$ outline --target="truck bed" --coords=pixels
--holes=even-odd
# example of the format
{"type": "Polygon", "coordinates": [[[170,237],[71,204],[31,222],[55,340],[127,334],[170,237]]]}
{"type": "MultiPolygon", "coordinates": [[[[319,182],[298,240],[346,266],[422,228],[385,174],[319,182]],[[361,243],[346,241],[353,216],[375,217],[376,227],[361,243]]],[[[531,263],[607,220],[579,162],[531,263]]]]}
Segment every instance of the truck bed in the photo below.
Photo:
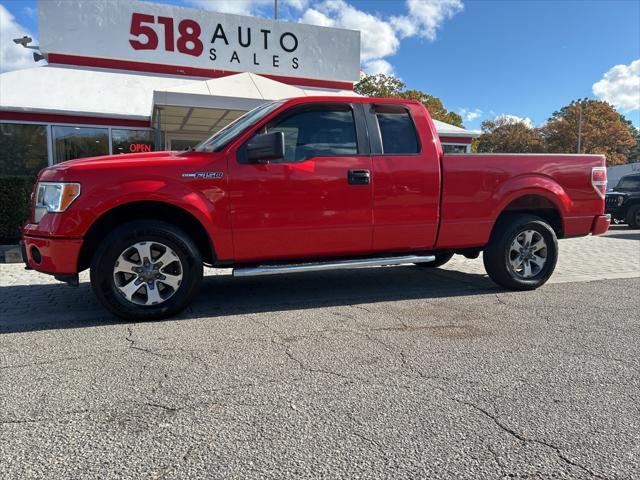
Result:
{"type": "Polygon", "coordinates": [[[444,154],[442,161],[443,180],[441,214],[441,225],[437,243],[438,248],[482,246],[488,242],[492,227],[499,214],[515,200],[524,197],[530,197],[518,202],[530,202],[533,208],[542,204],[551,210],[556,209],[561,215],[560,235],[565,237],[587,235],[591,230],[594,215],[603,214],[603,203],[591,184],[591,169],[605,165],[605,155],[539,154],[444,154]]]}

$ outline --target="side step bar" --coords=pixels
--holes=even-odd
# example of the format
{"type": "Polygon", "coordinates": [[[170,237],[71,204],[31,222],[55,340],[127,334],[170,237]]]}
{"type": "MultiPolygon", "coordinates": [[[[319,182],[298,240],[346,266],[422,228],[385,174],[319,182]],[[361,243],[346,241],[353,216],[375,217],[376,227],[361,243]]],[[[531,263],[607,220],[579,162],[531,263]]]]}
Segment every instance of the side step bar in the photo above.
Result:
{"type": "Polygon", "coordinates": [[[328,270],[357,268],[379,266],[386,266],[413,263],[425,263],[435,261],[435,256],[431,255],[408,255],[410,256],[379,258],[357,259],[336,261],[307,263],[280,265],[267,265],[248,268],[233,268],[233,277],[244,277],[303,272],[322,271],[328,270]]]}

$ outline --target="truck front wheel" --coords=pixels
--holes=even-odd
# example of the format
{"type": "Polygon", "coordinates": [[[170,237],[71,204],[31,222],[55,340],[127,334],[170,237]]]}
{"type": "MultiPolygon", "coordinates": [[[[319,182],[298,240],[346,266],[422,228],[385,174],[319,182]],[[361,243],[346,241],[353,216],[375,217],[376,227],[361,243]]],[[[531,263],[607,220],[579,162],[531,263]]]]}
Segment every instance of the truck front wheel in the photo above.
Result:
{"type": "Polygon", "coordinates": [[[537,216],[524,215],[511,215],[500,220],[494,229],[489,243],[485,249],[483,255],[484,266],[491,279],[498,284],[512,290],[530,290],[538,288],[550,278],[556,266],[558,254],[558,246],[556,234],[549,224],[537,216]]]}
{"type": "Polygon", "coordinates": [[[200,252],[190,237],[177,227],[167,223],[156,221],[136,221],[122,225],[109,234],[100,245],[93,257],[90,274],[92,288],[99,301],[112,313],[124,319],[133,320],[152,320],[170,317],[186,307],[198,291],[203,276],[203,266],[200,252]]]}

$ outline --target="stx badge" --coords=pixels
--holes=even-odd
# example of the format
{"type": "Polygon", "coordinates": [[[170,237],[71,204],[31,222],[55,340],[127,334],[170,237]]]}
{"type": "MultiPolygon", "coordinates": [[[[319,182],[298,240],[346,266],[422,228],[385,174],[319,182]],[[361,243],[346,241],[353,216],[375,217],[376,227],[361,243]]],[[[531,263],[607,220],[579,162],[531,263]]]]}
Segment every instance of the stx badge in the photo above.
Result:
{"type": "Polygon", "coordinates": [[[182,176],[183,178],[204,179],[215,179],[222,178],[224,174],[222,173],[224,172],[196,172],[192,173],[183,173],[182,176]]]}

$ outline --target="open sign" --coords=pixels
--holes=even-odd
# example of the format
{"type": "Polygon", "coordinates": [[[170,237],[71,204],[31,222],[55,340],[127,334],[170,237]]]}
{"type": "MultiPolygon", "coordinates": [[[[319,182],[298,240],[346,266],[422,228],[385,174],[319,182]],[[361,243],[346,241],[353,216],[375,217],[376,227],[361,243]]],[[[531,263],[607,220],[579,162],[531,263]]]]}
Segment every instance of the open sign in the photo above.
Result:
{"type": "Polygon", "coordinates": [[[129,145],[129,148],[130,152],[135,153],[147,152],[151,152],[151,145],[146,144],[142,143],[133,143],[129,145]]]}

